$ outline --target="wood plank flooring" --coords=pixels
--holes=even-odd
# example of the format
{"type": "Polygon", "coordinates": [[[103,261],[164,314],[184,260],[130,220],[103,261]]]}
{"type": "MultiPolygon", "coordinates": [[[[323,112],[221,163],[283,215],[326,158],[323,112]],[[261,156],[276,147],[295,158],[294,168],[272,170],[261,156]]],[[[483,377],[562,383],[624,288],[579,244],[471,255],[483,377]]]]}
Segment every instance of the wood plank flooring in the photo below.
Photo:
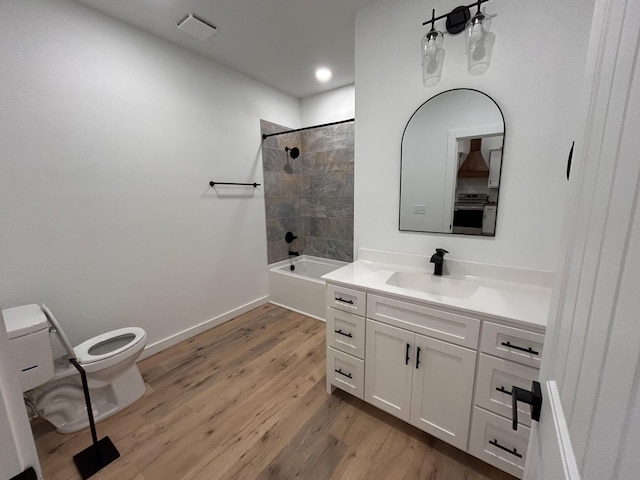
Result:
{"type": "MultiPolygon", "coordinates": [[[[121,453],[121,457],[94,476],[95,480],[154,480],[349,479],[505,480],[514,478],[339,390],[328,396],[325,390],[325,324],[302,315],[268,304],[144,360],[139,365],[148,387],[144,396],[129,408],[98,424],[98,438],[108,435],[121,453]]],[[[86,430],[72,434],[59,434],[44,420],[34,420],[33,429],[45,479],[50,480],[80,479],[71,458],[90,444],[90,432],[86,430]]]]}

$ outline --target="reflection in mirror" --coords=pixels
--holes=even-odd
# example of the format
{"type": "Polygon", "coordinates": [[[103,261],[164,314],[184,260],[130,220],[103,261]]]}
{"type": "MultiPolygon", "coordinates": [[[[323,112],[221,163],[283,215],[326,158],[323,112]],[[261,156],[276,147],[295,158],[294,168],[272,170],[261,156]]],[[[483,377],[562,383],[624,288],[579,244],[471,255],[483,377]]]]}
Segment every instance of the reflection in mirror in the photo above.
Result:
{"type": "Polygon", "coordinates": [[[494,236],[496,223],[505,128],[502,114],[496,103],[484,93],[469,89],[457,89],[444,92],[433,97],[419,107],[407,122],[402,140],[401,161],[400,230],[442,233],[494,236]]]}

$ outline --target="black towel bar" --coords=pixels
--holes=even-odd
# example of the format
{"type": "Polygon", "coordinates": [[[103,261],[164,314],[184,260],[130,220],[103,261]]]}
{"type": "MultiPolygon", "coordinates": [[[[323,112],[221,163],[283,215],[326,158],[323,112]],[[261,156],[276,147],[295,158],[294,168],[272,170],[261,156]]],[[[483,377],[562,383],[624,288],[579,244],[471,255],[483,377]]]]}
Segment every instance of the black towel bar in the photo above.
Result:
{"type": "Polygon", "coordinates": [[[255,188],[261,185],[262,184],[256,183],[247,183],[227,182],[218,182],[210,181],[209,184],[212,188],[216,185],[231,185],[248,186],[252,186],[255,188]]]}

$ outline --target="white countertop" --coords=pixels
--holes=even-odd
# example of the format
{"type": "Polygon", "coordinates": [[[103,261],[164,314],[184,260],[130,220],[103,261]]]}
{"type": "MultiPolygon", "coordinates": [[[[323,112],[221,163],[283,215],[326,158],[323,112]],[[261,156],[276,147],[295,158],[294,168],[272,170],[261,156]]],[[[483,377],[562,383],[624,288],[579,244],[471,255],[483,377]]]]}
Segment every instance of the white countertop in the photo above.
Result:
{"type": "MultiPolygon", "coordinates": [[[[352,263],[323,276],[328,283],[335,283],[360,288],[372,292],[414,301],[463,313],[492,317],[504,320],[511,324],[545,329],[549,312],[551,293],[551,272],[530,271],[498,266],[478,264],[453,260],[445,260],[445,277],[478,283],[478,289],[469,298],[459,298],[437,295],[417,290],[411,290],[386,283],[395,272],[419,273],[432,276],[433,271],[425,257],[414,256],[425,266],[417,267],[410,265],[415,262],[382,263],[361,258],[373,258],[374,255],[359,255],[360,259],[352,263]],[[473,271],[487,274],[482,276],[468,275],[473,271]]],[[[388,261],[390,257],[381,258],[388,261]]]]}

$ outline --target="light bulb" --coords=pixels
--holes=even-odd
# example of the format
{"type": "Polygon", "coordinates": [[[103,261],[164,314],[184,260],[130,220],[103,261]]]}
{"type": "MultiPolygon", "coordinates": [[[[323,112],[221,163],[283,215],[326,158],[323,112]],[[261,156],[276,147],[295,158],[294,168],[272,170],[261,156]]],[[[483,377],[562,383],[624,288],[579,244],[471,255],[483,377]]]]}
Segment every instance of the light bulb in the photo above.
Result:
{"type": "Polygon", "coordinates": [[[432,56],[436,54],[437,48],[435,40],[432,38],[428,40],[426,49],[425,50],[425,55],[430,56],[432,56]]]}
{"type": "Polygon", "coordinates": [[[469,41],[475,43],[477,42],[483,37],[482,24],[481,22],[477,22],[472,26],[469,41]]]}

